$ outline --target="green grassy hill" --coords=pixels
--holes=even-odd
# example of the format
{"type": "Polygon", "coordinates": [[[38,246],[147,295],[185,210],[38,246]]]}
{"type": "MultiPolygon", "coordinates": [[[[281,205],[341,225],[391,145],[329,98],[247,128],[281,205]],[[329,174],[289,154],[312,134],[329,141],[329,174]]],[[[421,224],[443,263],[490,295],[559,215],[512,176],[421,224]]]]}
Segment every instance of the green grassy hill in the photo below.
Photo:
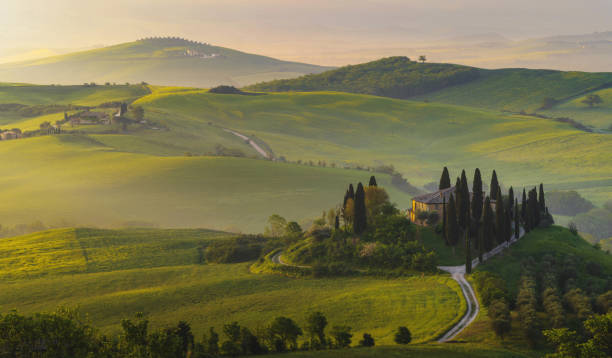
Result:
{"type": "Polygon", "coordinates": [[[253,274],[249,272],[250,263],[218,265],[198,263],[198,248],[212,241],[228,238],[228,234],[205,230],[161,230],[149,229],[115,230],[83,229],[58,229],[19,237],[2,239],[0,243],[0,309],[4,312],[16,308],[22,313],[53,311],[58,306],[78,306],[102,332],[116,331],[122,318],[129,318],[137,312],[145,312],[155,328],[175,324],[179,320],[190,321],[197,338],[212,325],[222,332],[222,325],[235,320],[254,329],[281,315],[293,317],[302,327],[308,312],[323,311],[332,325],[351,325],[356,335],[368,332],[374,335],[380,344],[392,344],[392,331],[400,325],[409,325],[416,343],[433,339],[460,317],[465,308],[458,286],[450,277],[432,276],[389,279],[366,277],[323,279],[293,279],[277,275],[253,274]]]}
{"type": "Polygon", "coordinates": [[[478,78],[480,74],[478,69],[465,66],[446,64],[420,64],[405,57],[391,57],[363,64],[343,67],[318,74],[307,75],[296,79],[289,79],[257,84],[247,88],[258,91],[335,91],[376,95],[395,98],[407,98],[417,95],[472,81],[478,78]]]}
{"type": "Polygon", "coordinates": [[[144,81],[162,85],[183,85],[203,87],[210,87],[222,84],[244,85],[269,80],[295,77],[306,74],[321,72],[329,68],[305,64],[283,61],[263,56],[249,54],[217,46],[175,38],[156,38],[142,40],[81,52],[41,59],[0,65],[0,80],[8,82],[18,82],[76,84],[86,82],[115,82],[119,83],[144,81]]]}
{"type": "Polygon", "coordinates": [[[612,150],[612,137],[603,134],[585,133],[566,124],[543,119],[444,104],[418,102],[352,94],[323,92],[301,93],[275,93],[259,96],[219,95],[196,91],[175,93],[154,93],[136,101],[159,118],[172,118],[173,123],[167,122],[169,127],[188,123],[194,134],[198,132],[195,128],[206,128],[209,122],[257,136],[268,144],[278,156],[283,156],[292,161],[323,160],[341,165],[349,163],[370,166],[392,164],[413,184],[421,185],[438,180],[441,166],[448,165],[453,175],[458,175],[463,167],[469,170],[479,166],[487,183],[491,171],[495,169],[506,186],[520,187],[544,182],[548,189],[575,189],[598,205],[612,197],[612,168],[607,154],[612,150]]]}
{"type": "MultiPolygon", "coordinates": [[[[369,180],[370,173],[361,171],[314,167],[241,158],[169,156],[130,153],[117,150],[115,146],[146,152],[155,151],[159,144],[140,141],[135,137],[116,135],[86,136],[82,134],[40,137],[0,142],[0,153],[4,159],[0,171],[0,194],[4,199],[0,211],[3,225],[7,226],[40,220],[49,225],[64,222],[92,225],[123,225],[128,222],[137,221],[165,227],[205,227],[253,232],[262,232],[269,216],[276,213],[293,220],[301,220],[320,216],[322,210],[335,206],[340,201],[348,183],[369,180]]],[[[379,183],[389,188],[391,197],[400,204],[407,205],[410,196],[391,188],[389,175],[379,175],[379,183]]]]}
{"type": "Polygon", "coordinates": [[[599,129],[612,130],[612,88],[608,88],[588,93],[598,95],[602,98],[603,103],[590,108],[587,104],[582,103],[586,96],[584,95],[577,96],[566,101],[560,103],[548,110],[541,112],[549,116],[556,117],[568,117],[576,120],[586,125],[599,129]]]}
{"type": "Polygon", "coordinates": [[[609,129],[611,124],[609,107],[612,102],[608,87],[612,87],[612,73],[563,72],[550,70],[510,69],[488,70],[450,64],[428,63],[416,63],[404,57],[393,57],[354,66],[348,66],[318,74],[304,76],[299,78],[261,83],[248,87],[253,90],[266,91],[335,91],[376,95],[397,98],[405,98],[514,112],[524,111],[528,113],[538,112],[553,117],[569,117],[586,125],[601,129],[609,129]],[[585,93],[597,92],[604,100],[604,105],[591,109],[580,103],[585,93]],[[545,98],[555,99],[559,103],[550,110],[539,111],[545,98]]]}

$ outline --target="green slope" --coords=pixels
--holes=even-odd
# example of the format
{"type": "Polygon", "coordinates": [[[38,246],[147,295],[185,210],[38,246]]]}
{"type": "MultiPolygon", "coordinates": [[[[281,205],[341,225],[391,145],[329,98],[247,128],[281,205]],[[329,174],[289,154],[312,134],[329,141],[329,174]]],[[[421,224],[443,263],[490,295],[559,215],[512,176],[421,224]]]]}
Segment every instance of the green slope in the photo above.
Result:
{"type": "Polygon", "coordinates": [[[598,129],[602,129],[612,131],[612,88],[608,88],[588,93],[598,95],[602,98],[603,103],[593,107],[591,107],[581,102],[587,97],[583,95],[572,98],[559,104],[548,110],[541,112],[549,116],[556,117],[566,117],[574,119],[584,124],[598,129]]]}
{"type": "Polygon", "coordinates": [[[223,84],[244,85],[261,81],[294,77],[305,74],[322,72],[328,68],[323,67],[279,60],[263,56],[249,54],[221,47],[175,38],[157,38],[142,40],[81,52],[30,61],[0,65],[0,80],[10,82],[52,83],[69,84],[88,82],[147,82],[164,85],[183,85],[207,87],[223,84]],[[194,55],[187,56],[185,52],[190,52],[194,55]]]}
{"type": "Polygon", "coordinates": [[[612,86],[612,73],[567,72],[547,70],[513,69],[503,69],[501,70],[481,70],[481,75],[478,80],[425,95],[420,98],[432,101],[516,112],[523,110],[530,112],[535,112],[541,107],[543,100],[547,97],[562,100],[606,86],[612,86]]]}
{"type": "Polygon", "coordinates": [[[376,95],[395,98],[405,98],[476,80],[480,74],[479,70],[471,67],[448,64],[420,64],[405,57],[391,57],[363,64],[344,67],[319,74],[313,74],[294,79],[279,80],[250,86],[249,89],[261,91],[336,91],[376,95]]]}
{"type": "Polygon", "coordinates": [[[188,123],[195,128],[206,128],[209,122],[257,136],[269,144],[278,156],[284,156],[289,160],[324,160],[341,165],[349,163],[371,166],[391,163],[413,184],[421,185],[438,180],[441,166],[447,165],[456,176],[463,167],[469,170],[478,167],[485,173],[485,183],[492,169],[496,169],[505,185],[524,186],[545,182],[548,189],[576,189],[598,205],[612,197],[612,164],[608,159],[612,146],[612,136],[582,132],[568,125],[549,120],[443,104],[417,102],[362,95],[320,92],[306,93],[276,93],[258,96],[217,95],[199,92],[153,94],[136,101],[148,109],[177,122],[188,123]]]}
{"type": "Polygon", "coordinates": [[[103,332],[116,331],[122,318],[132,317],[137,311],[146,313],[154,327],[176,324],[179,319],[190,322],[198,338],[212,325],[220,332],[224,324],[235,320],[256,330],[279,315],[291,316],[303,327],[308,312],[323,311],[331,324],[351,326],[357,335],[369,331],[382,344],[392,344],[393,330],[400,325],[409,325],[416,342],[433,339],[460,317],[465,308],[458,285],[448,277],[432,276],[391,279],[364,277],[325,279],[292,279],[277,275],[258,275],[249,273],[249,264],[210,265],[197,263],[197,247],[213,240],[223,240],[227,234],[202,230],[119,230],[61,229],[1,240],[0,261],[0,306],[3,313],[14,308],[24,313],[54,310],[58,305],[79,307],[103,332]]]}
{"type": "MultiPolygon", "coordinates": [[[[311,167],[248,159],[217,157],[192,157],[178,156],[168,157],[122,152],[115,149],[113,141],[118,141],[129,147],[139,144],[132,139],[119,136],[104,136],[105,145],[94,137],[79,135],[63,135],[0,142],[3,164],[0,168],[0,193],[5,204],[0,209],[3,225],[14,225],[40,220],[48,224],[63,222],[94,225],[120,225],[125,222],[138,221],[164,226],[204,227],[262,232],[268,217],[276,212],[292,220],[301,220],[320,216],[321,210],[335,206],[340,201],[348,183],[367,180],[371,174],[361,171],[311,167]]],[[[391,198],[406,206],[409,196],[390,188],[391,198]]],[[[386,187],[391,187],[388,176],[379,174],[379,182],[386,187]]],[[[143,152],[152,151],[148,142],[141,141],[143,152]]],[[[154,144],[152,150],[157,150],[160,145],[154,144]]]]}
{"type": "Polygon", "coordinates": [[[125,101],[130,101],[150,93],[149,87],[143,85],[89,86],[78,85],[70,86],[53,86],[22,84],[14,85],[0,84],[0,103],[17,103],[27,105],[48,105],[52,104],[90,106],[96,106],[106,102],[125,101]]]}

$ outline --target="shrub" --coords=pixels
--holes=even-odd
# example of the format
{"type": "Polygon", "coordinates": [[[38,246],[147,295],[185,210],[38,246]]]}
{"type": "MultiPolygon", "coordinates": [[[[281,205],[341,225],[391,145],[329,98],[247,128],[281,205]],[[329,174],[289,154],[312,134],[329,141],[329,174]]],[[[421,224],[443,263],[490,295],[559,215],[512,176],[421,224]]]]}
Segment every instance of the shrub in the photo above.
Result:
{"type": "Polygon", "coordinates": [[[400,344],[408,344],[412,341],[411,333],[408,328],[404,326],[399,326],[395,334],[394,339],[395,343],[400,344]]]}
{"type": "Polygon", "coordinates": [[[363,347],[371,347],[375,346],[375,342],[373,337],[369,334],[368,333],[364,333],[363,335],[363,339],[359,342],[359,345],[363,347]]]}

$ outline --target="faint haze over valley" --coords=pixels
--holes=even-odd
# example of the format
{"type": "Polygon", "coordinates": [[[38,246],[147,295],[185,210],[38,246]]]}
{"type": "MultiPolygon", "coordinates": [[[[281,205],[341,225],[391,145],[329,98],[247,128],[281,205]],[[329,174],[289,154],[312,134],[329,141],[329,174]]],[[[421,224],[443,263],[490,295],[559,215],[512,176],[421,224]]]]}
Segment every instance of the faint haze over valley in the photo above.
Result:
{"type": "Polygon", "coordinates": [[[44,6],[45,0],[6,0],[0,15],[3,30],[0,34],[0,63],[26,60],[130,41],[148,36],[177,36],[286,60],[333,66],[359,63],[390,55],[403,55],[414,57],[425,53],[430,61],[458,63],[488,68],[507,67],[553,68],[569,70],[612,71],[612,37],[610,19],[612,12],[612,1],[605,0],[568,1],[564,0],[516,1],[499,1],[469,0],[463,1],[435,0],[426,2],[410,0],[346,0],[324,1],[236,0],[214,1],[205,0],[97,1],[56,0],[53,7],[44,6]]]}

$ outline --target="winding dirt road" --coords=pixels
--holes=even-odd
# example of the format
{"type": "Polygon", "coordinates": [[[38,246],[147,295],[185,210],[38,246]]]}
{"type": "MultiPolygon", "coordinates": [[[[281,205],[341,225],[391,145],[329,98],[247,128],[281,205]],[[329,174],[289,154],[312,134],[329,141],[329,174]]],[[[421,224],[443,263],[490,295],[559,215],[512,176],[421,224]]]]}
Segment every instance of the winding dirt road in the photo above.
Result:
{"type": "Polygon", "coordinates": [[[266,159],[270,159],[270,156],[268,152],[267,152],[256,143],[253,140],[247,136],[235,131],[225,128],[223,130],[236,136],[244,140],[245,141],[252,147],[261,155],[266,159]]]}
{"type": "MultiPolygon", "coordinates": [[[[467,309],[465,314],[459,322],[437,340],[439,342],[447,342],[451,340],[464,330],[468,326],[473,322],[478,315],[480,308],[479,303],[472,286],[465,278],[465,265],[461,265],[459,266],[437,266],[441,270],[450,273],[452,278],[459,284],[467,304],[467,309]]],[[[510,241],[499,245],[483,255],[483,262],[500,253],[506,248],[513,244],[523,237],[525,233],[521,227],[519,237],[517,240],[514,235],[510,241]]],[[[474,268],[480,263],[477,257],[472,262],[472,268],[474,268]]]]}

